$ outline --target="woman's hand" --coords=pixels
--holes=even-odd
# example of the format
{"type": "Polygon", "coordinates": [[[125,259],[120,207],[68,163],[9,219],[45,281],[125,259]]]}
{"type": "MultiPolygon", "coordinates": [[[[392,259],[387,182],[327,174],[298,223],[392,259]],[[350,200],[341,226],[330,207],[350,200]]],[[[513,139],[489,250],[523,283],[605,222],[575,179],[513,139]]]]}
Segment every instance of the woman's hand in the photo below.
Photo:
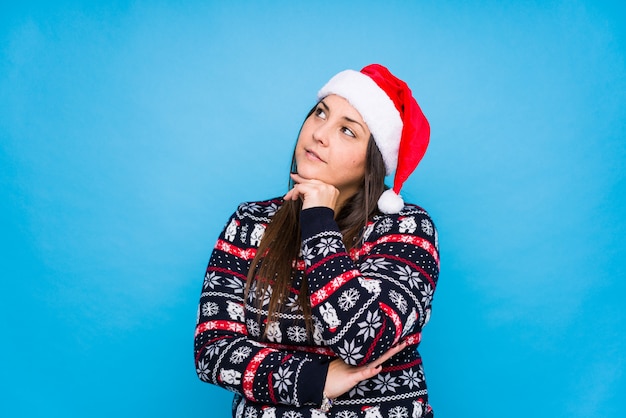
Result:
{"type": "Polygon", "coordinates": [[[335,187],[319,180],[307,179],[293,172],[291,176],[295,183],[294,187],[284,196],[284,200],[296,200],[302,197],[303,203],[302,209],[321,206],[328,207],[334,210],[339,196],[339,190],[335,187]]]}
{"type": "Polygon", "coordinates": [[[385,354],[373,362],[366,365],[357,367],[348,365],[341,359],[336,359],[331,362],[328,371],[324,390],[324,394],[329,398],[334,399],[347,392],[363,380],[369,379],[381,372],[383,363],[396,354],[406,348],[406,342],[401,342],[387,351],[385,354]]]}

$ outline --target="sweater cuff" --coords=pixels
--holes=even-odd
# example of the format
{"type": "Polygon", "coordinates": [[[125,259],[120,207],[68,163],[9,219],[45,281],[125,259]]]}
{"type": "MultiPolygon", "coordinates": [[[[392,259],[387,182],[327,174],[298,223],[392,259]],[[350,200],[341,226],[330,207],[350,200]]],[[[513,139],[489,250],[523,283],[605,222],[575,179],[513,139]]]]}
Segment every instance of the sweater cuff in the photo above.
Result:
{"type": "Polygon", "coordinates": [[[300,405],[321,405],[325,383],[329,366],[329,361],[323,360],[313,360],[303,364],[300,375],[307,381],[301,382],[298,386],[298,391],[297,395],[299,400],[300,405]]]}
{"type": "Polygon", "coordinates": [[[313,207],[302,210],[300,216],[300,221],[302,240],[310,238],[321,231],[335,231],[339,232],[339,229],[334,219],[334,211],[327,207],[313,207]]]}

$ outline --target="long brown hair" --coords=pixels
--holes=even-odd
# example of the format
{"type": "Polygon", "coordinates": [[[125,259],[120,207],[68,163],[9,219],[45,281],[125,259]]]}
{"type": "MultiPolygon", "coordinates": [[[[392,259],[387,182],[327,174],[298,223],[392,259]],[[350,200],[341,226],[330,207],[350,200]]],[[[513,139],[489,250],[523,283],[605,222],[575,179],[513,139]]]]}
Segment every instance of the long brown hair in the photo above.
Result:
{"type": "MultiPolygon", "coordinates": [[[[301,200],[294,201],[289,200],[284,202],[267,227],[247,276],[245,298],[247,298],[254,282],[256,285],[254,290],[259,310],[263,304],[264,296],[271,286],[272,290],[269,302],[268,315],[268,323],[275,320],[279,312],[283,310],[284,304],[291,288],[293,278],[296,272],[301,243],[301,236],[299,219],[302,206],[301,200]]],[[[349,250],[356,245],[368,220],[378,212],[377,202],[385,187],[384,181],[385,169],[383,158],[372,136],[370,135],[366,156],[366,164],[363,182],[357,193],[347,200],[335,218],[343,237],[344,246],[349,250]]],[[[299,290],[298,304],[304,315],[307,333],[310,337],[313,328],[307,281],[304,279],[299,290]]],[[[294,149],[291,167],[291,172],[297,172],[294,149]]],[[[307,115],[304,121],[313,114],[315,107],[307,115]]],[[[289,189],[293,188],[293,181],[289,180],[289,189]]]]}

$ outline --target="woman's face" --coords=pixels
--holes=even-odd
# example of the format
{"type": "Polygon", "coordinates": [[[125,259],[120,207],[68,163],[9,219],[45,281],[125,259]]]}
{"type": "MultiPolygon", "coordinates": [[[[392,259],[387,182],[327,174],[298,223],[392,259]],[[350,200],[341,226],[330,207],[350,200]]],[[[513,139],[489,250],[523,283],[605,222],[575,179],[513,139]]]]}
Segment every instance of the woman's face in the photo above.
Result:
{"type": "Polygon", "coordinates": [[[362,185],[365,173],[366,153],[370,136],[370,131],[358,111],[343,98],[336,95],[329,95],[320,101],[312,113],[305,121],[301,129],[295,152],[298,174],[306,179],[316,179],[335,186],[344,200],[355,194],[362,185]]]}

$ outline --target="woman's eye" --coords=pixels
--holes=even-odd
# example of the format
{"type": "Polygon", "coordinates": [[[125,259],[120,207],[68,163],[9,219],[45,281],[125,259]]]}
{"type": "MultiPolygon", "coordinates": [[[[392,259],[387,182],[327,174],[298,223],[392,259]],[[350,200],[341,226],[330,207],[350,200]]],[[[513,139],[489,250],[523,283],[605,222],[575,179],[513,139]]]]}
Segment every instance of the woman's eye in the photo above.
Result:
{"type": "Polygon", "coordinates": [[[325,112],[321,107],[318,107],[316,110],[316,116],[323,118],[325,118],[326,117],[325,112]]]}
{"type": "Polygon", "coordinates": [[[352,137],[356,137],[355,133],[350,129],[346,127],[345,127],[343,128],[342,129],[343,133],[347,135],[352,137]]]}

